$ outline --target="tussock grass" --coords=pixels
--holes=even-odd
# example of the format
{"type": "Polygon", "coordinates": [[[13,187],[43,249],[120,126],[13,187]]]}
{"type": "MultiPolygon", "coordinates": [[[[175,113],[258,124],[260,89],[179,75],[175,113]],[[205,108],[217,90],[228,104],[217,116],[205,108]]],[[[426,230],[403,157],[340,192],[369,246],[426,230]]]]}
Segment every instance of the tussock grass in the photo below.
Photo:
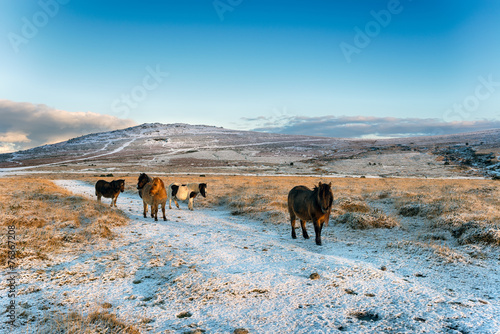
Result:
{"type": "Polygon", "coordinates": [[[344,224],[351,228],[356,229],[385,228],[391,228],[395,227],[400,226],[399,222],[393,218],[384,214],[384,213],[378,211],[374,211],[370,214],[361,213],[353,212],[348,212],[335,218],[335,223],[344,224]]]}
{"type": "Polygon", "coordinates": [[[371,211],[372,210],[368,204],[364,201],[362,200],[358,200],[350,198],[342,198],[342,199],[336,202],[337,210],[339,209],[343,210],[347,212],[354,212],[367,213],[371,211]]]}
{"type": "MultiPolygon", "coordinates": [[[[51,181],[37,178],[17,178],[0,178],[0,226],[7,231],[7,226],[15,226],[16,236],[16,259],[48,259],[50,254],[61,252],[69,247],[74,250],[94,241],[98,238],[112,239],[114,236],[109,227],[125,224],[129,219],[120,211],[79,196],[74,196],[70,193],[54,185],[51,181]]],[[[7,242],[2,242],[0,250],[0,260],[4,265],[8,253],[7,242]]]]}
{"type": "Polygon", "coordinates": [[[400,226],[399,222],[396,218],[386,214],[379,209],[373,208],[360,196],[352,196],[354,197],[342,198],[334,202],[334,206],[332,210],[336,216],[333,221],[335,224],[343,224],[350,228],[355,229],[386,228],[392,228],[400,226]]]}
{"type": "Polygon", "coordinates": [[[441,185],[432,184],[422,185],[411,191],[401,191],[395,199],[395,206],[401,216],[418,218],[427,221],[429,228],[450,231],[460,244],[470,244],[481,243],[500,246],[500,190],[498,182],[487,180],[440,180],[441,185]]]}
{"type": "Polygon", "coordinates": [[[42,334],[52,334],[56,333],[67,334],[78,334],[82,333],[91,334],[107,333],[112,334],[116,333],[131,334],[141,334],[140,330],[133,325],[127,324],[117,318],[116,315],[112,314],[105,310],[97,310],[86,316],[74,311],[66,314],[53,314],[49,317],[44,318],[38,325],[37,329],[37,333],[42,334]]]}

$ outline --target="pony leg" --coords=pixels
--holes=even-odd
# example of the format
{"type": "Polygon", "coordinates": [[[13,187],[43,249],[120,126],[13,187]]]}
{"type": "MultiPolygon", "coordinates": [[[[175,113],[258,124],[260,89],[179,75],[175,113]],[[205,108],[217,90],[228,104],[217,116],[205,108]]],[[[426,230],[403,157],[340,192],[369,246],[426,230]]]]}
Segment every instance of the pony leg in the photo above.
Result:
{"type": "Polygon", "coordinates": [[[174,198],[174,202],[177,208],[180,209],[179,205],[176,199],[177,198],[174,198]]]}
{"type": "Polygon", "coordinates": [[[314,221],[314,225],[315,231],[316,236],[315,241],[317,245],[322,245],[321,237],[322,225],[320,222],[316,221],[314,221]]]}
{"type": "Polygon", "coordinates": [[[188,205],[188,209],[192,210],[193,212],[194,208],[194,204],[192,196],[189,200],[188,205]]]}
{"type": "Polygon", "coordinates": [[[145,219],[147,216],[147,210],[148,206],[146,202],[143,201],[143,215],[145,219]]]}
{"type": "Polygon", "coordinates": [[[101,195],[97,195],[97,201],[100,202],[101,202],[101,195]]]}
{"type": "Polygon", "coordinates": [[[309,239],[309,236],[306,229],[306,221],[301,219],[300,222],[301,222],[301,226],[304,239],[309,239]]]}
{"type": "Polygon", "coordinates": [[[152,211],[152,217],[154,217],[155,221],[157,221],[158,205],[153,204],[151,207],[152,211]]]}
{"type": "Polygon", "coordinates": [[[162,203],[162,209],[163,219],[164,221],[168,220],[166,218],[165,209],[166,203],[164,203],[163,205],[162,203]]]}
{"type": "Polygon", "coordinates": [[[295,239],[297,238],[295,230],[295,225],[296,217],[294,213],[292,212],[290,212],[290,217],[292,232],[291,230],[291,235],[293,239],[295,239]]]}

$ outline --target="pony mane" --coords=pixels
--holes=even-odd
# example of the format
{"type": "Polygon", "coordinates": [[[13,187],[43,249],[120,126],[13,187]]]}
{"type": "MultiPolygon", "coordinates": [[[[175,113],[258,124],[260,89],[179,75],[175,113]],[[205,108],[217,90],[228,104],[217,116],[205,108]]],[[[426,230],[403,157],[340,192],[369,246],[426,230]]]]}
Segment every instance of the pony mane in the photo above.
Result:
{"type": "MultiPolygon", "coordinates": [[[[317,185],[314,186],[312,191],[315,192],[319,191],[320,187],[317,185]]],[[[331,189],[331,185],[330,187],[329,184],[323,183],[322,182],[321,187],[326,186],[331,189]]]]}

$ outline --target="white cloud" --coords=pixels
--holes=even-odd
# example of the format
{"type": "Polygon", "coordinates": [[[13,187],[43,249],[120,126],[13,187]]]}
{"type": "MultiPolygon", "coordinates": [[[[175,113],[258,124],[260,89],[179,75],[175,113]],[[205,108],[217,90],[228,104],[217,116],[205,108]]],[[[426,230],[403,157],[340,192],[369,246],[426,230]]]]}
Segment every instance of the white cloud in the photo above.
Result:
{"type": "Polygon", "coordinates": [[[121,119],[117,117],[108,115],[103,115],[92,112],[71,112],[52,108],[41,104],[37,105],[30,103],[21,103],[8,100],[0,100],[0,153],[5,153],[34,147],[66,140],[82,135],[90,133],[107,131],[125,128],[135,125],[135,122],[129,119],[121,119]]]}
{"type": "Polygon", "coordinates": [[[16,151],[15,146],[14,144],[10,143],[1,143],[0,141],[0,154],[13,152],[16,151]]]}
{"type": "Polygon", "coordinates": [[[12,132],[0,133],[0,142],[10,143],[14,143],[18,142],[19,143],[23,143],[30,142],[30,139],[28,138],[26,133],[19,131],[14,131],[12,132]]]}

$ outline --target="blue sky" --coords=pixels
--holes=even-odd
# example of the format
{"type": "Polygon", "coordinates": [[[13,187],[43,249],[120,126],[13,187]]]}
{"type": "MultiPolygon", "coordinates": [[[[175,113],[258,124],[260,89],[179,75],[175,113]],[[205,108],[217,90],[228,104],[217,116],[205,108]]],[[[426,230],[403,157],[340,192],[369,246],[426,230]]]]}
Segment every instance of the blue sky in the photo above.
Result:
{"type": "Polygon", "coordinates": [[[332,136],[381,137],[443,133],[500,127],[500,45],[497,40],[500,30],[500,1],[444,1],[407,0],[395,1],[346,1],[180,0],[176,1],[16,0],[0,0],[0,117],[13,121],[0,125],[0,140],[4,152],[80,134],[84,132],[147,122],[207,124],[231,128],[332,136]],[[65,130],[56,138],[43,137],[43,130],[34,126],[23,128],[13,112],[23,115],[25,121],[39,123],[42,114],[65,130]],[[421,120],[432,128],[418,127],[418,132],[407,128],[373,126],[381,122],[394,124],[407,123],[409,119],[416,124],[421,120]],[[82,126],[69,121],[73,114],[82,126]],[[351,134],[345,126],[357,128],[351,134]],[[100,115],[107,121],[100,124],[100,115]]]}

